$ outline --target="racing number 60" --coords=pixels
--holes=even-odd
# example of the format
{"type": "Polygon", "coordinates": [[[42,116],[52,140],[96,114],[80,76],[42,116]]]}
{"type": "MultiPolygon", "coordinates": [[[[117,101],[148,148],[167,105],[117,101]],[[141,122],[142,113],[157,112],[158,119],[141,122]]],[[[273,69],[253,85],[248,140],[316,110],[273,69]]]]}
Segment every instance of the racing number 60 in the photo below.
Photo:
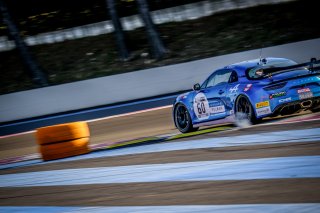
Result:
{"type": "Polygon", "coordinates": [[[206,113],[204,102],[199,102],[201,103],[197,103],[197,107],[198,111],[199,114],[203,114],[206,113]]]}

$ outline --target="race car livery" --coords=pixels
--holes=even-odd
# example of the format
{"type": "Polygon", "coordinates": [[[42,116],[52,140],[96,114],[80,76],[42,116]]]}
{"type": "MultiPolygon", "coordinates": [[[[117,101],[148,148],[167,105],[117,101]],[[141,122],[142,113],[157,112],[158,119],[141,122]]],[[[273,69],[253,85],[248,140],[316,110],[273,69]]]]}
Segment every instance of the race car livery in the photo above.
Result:
{"type": "Polygon", "coordinates": [[[179,95],[176,99],[173,106],[173,118],[176,127],[183,133],[197,130],[201,126],[213,124],[231,118],[233,119],[239,115],[243,115],[252,123],[260,122],[263,118],[267,117],[297,113],[303,110],[319,111],[320,105],[320,65],[320,60],[312,58],[310,62],[299,64],[289,59],[281,58],[270,58],[258,59],[236,63],[214,71],[202,84],[195,84],[192,91],[179,95]]]}

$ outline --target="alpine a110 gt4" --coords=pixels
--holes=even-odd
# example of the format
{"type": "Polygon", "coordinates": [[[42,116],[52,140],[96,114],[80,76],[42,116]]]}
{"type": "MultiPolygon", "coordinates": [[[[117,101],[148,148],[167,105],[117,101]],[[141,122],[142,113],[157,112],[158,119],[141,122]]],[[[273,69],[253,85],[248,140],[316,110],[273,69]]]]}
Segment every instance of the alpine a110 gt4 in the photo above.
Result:
{"type": "Polygon", "coordinates": [[[217,70],[212,73],[202,84],[194,84],[193,91],[179,95],[176,99],[173,106],[173,117],[175,125],[182,133],[194,131],[203,126],[234,119],[239,115],[245,115],[245,118],[254,124],[267,117],[292,114],[304,110],[319,111],[320,105],[320,66],[315,66],[320,64],[320,60],[313,58],[309,62],[298,64],[290,59],[270,58],[257,59],[233,64],[217,70]]]}

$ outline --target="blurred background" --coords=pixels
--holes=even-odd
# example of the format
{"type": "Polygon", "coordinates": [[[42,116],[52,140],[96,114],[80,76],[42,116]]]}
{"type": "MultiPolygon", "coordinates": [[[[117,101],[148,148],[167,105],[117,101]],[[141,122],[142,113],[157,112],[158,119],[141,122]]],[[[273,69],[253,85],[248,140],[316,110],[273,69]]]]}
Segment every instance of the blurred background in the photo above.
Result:
{"type": "Polygon", "coordinates": [[[316,0],[211,0],[205,1],[195,0],[69,0],[0,0],[1,13],[0,26],[0,95],[36,88],[72,82],[149,68],[173,64],[220,55],[320,37],[320,23],[317,15],[316,0]]]}

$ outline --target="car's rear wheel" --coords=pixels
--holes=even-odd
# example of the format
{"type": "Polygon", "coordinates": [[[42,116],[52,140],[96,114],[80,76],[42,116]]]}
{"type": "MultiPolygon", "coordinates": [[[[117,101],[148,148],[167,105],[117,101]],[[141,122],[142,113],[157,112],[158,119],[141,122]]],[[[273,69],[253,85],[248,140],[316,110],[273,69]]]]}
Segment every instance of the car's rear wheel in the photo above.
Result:
{"type": "Polygon", "coordinates": [[[178,128],[180,132],[185,133],[195,131],[199,129],[197,128],[193,128],[193,126],[191,118],[189,113],[185,106],[183,104],[179,104],[175,107],[174,112],[174,119],[176,127],[178,128]]]}
{"type": "Polygon", "coordinates": [[[236,101],[235,107],[235,111],[236,117],[238,120],[246,120],[250,121],[251,124],[255,124],[260,122],[261,120],[256,117],[252,106],[249,100],[246,96],[241,95],[241,97],[240,95],[236,101]]]}

